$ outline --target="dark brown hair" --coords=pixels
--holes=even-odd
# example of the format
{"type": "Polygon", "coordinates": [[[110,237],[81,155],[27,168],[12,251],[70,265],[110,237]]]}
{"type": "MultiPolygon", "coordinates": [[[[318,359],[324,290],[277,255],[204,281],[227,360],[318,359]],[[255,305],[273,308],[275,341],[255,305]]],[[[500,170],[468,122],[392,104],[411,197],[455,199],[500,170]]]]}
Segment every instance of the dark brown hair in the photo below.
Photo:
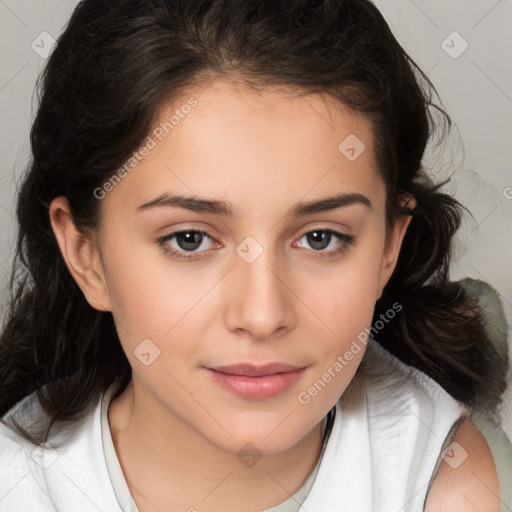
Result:
{"type": "MultiPolygon", "coordinates": [[[[31,131],[32,159],[18,196],[17,213],[19,232],[10,289],[11,300],[0,340],[0,416],[34,390],[45,412],[56,421],[77,420],[117,376],[125,387],[131,377],[131,368],[119,342],[112,315],[91,308],[66,267],[49,222],[49,204],[57,196],[67,196],[78,229],[94,229],[99,219],[99,201],[92,192],[116,172],[140,145],[149,132],[159,108],[188,87],[220,77],[243,81],[255,87],[279,85],[302,91],[328,93],[372,121],[379,169],[387,186],[387,225],[398,215],[413,215],[396,269],[375,309],[374,321],[397,300],[404,309],[375,336],[378,342],[405,362],[428,373],[457,399],[469,405],[483,404],[491,410],[497,406],[505,386],[506,362],[501,359],[486,335],[478,303],[448,278],[451,239],[461,222],[462,206],[428,179],[422,167],[422,156],[435,127],[449,129],[450,119],[433,100],[436,89],[399,44],[378,9],[369,0],[81,0],[45,65],[39,84],[39,107],[31,131]],[[402,193],[411,193],[418,202],[413,210],[398,204],[402,193]],[[434,123],[434,113],[441,114],[444,126],[434,123]]],[[[25,431],[26,438],[40,443],[40,436],[25,431]]]]}

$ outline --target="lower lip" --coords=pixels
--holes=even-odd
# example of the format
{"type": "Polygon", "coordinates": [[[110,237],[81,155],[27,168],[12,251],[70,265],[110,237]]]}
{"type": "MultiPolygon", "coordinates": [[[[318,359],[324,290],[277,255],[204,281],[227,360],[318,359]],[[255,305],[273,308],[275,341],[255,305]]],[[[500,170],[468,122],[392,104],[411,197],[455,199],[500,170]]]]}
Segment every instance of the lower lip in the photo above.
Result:
{"type": "Polygon", "coordinates": [[[226,389],[240,396],[247,398],[269,398],[280,394],[295,384],[301,377],[306,367],[296,371],[256,377],[243,376],[223,373],[206,368],[212,379],[226,389]]]}

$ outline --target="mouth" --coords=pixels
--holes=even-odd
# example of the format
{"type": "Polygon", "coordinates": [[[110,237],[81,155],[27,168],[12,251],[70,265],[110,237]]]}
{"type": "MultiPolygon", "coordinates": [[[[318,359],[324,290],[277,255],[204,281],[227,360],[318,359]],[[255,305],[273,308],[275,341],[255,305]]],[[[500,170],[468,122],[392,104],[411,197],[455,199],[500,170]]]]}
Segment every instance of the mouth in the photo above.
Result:
{"type": "Polygon", "coordinates": [[[224,389],[244,398],[253,398],[260,399],[273,397],[282,393],[294,385],[302,376],[307,367],[294,366],[282,363],[272,363],[261,366],[257,366],[249,364],[239,364],[205,369],[212,381],[224,389]]]}
{"type": "Polygon", "coordinates": [[[297,371],[302,368],[299,366],[294,366],[283,363],[271,363],[259,366],[250,364],[239,364],[224,366],[209,368],[212,370],[226,374],[243,376],[254,377],[268,376],[280,373],[288,373],[297,371]]]}

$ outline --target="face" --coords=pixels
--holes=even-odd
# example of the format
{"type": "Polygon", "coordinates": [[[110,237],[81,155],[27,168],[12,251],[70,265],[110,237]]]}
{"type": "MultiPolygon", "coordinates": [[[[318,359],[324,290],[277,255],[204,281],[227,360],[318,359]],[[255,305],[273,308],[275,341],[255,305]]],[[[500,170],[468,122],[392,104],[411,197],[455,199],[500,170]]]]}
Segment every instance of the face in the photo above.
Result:
{"type": "Polygon", "coordinates": [[[133,386],[164,416],[199,434],[221,449],[236,452],[249,441],[263,453],[278,453],[293,446],[320,422],[349,384],[362,358],[365,345],[357,352],[350,346],[371,323],[375,303],[394,268],[405,225],[398,224],[385,233],[385,187],[375,167],[371,126],[365,119],[320,94],[299,97],[285,90],[267,89],[258,92],[220,80],[205,88],[195,91],[161,110],[140,161],[103,195],[97,242],[100,265],[94,290],[83,279],[80,283],[91,305],[112,311],[123,348],[133,368],[133,386]],[[233,365],[251,365],[261,376],[247,376],[247,368],[218,369],[233,365]],[[277,362],[292,368],[260,368],[277,362]]]}

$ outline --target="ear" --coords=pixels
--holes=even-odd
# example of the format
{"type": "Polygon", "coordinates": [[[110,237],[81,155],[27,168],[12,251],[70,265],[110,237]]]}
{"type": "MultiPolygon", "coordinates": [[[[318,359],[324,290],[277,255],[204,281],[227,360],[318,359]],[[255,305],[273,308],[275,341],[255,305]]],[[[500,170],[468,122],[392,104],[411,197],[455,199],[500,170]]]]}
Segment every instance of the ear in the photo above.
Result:
{"type": "Polygon", "coordinates": [[[53,200],[50,206],[49,212],[51,224],[61,252],[67,266],[74,279],[82,291],[89,304],[94,308],[101,311],[111,311],[111,303],[100,254],[96,241],[87,236],[77,229],[73,220],[68,199],[62,196],[53,200]]]}
{"type": "MultiPolygon", "coordinates": [[[[383,290],[390,278],[396,266],[403,239],[412,218],[412,215],[400,215],[395,221],[387,234],[384,251],[382,256],[381,265],[377,286],[377,290],[376,301],[382,296],[383,290]]],[[[400,206],[406,205],[413,209],[416,206],[417,202],[413,196],[404,194],[399,201],[400,206]]]]}

